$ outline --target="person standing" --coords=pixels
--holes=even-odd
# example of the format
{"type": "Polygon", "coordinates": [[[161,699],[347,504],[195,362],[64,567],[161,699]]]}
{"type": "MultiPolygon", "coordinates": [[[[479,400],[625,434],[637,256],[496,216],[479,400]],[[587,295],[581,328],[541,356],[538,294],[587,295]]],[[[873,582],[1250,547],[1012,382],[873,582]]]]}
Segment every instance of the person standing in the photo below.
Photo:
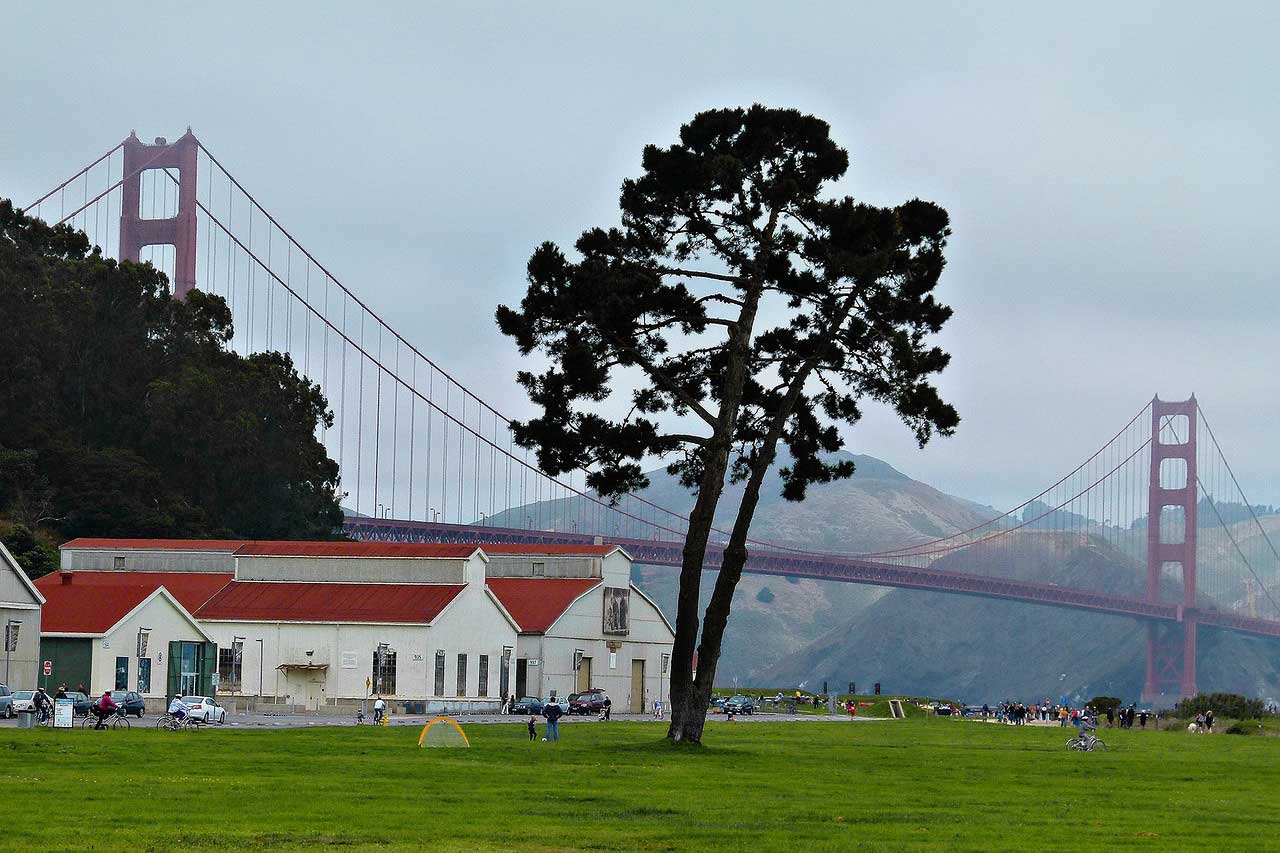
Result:
{"type": "Polygon", "coordinates": [[[543,707],[543,714],[547,721],[546,730],[546,739],[550,742],[558,742],[558,722],[563,713],[562,709],[558,703],[549,703],[543,707]]]}
{"type": "Polygon", "coordinates": [[[609,721],[611,718],[611,700],[606,696],[603,703],[602,713],[604,721],[609,721]]]}
{"type": "Polygon", "coordinates": [[[1214,724],[1214,713],[1212,709],[1206,710],[1204,727],[1208,733],[1212,733],[1214,724]]]}
{"type": "Polygon", "coordinates": [[[529,740],[532,741],[536,740],[536,725],[535,718],[532,714],[529,718],[527,726],[528,730],[529,740]]]}
{"type": "Polygon", "coordinates": [[[58,690],[55,695],[54,699],[62,699],[67,698],[67,690],[65,684],[61,684],[58,690]]]}

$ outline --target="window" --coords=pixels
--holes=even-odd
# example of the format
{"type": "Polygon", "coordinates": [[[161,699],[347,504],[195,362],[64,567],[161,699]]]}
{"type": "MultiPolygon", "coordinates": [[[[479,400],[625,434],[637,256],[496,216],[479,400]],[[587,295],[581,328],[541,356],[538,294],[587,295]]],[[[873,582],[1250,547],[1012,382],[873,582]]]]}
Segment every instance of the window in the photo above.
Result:
{"type": "Polygon", "coordinates": [[[125,561],[125,557],[121,555],[114,556],[113,564],[115,569],[124,569],[126,566],[125,561]]]}
{"type": "Polygon", "coordinates": [[[468,663],[466,654],[459,654],[457,660],[457,672],[456,695],[460,697],[467,695],[467,665],[468,663]]]}
{"type": "Polygon", "coordinates": [[[443,696],[445,687],[445,652],[442,650],[438,650],[435,657],[434,678],[434,696],[443,696]]]}
{"type": "Polygon", "coordinates": [[[151,664],[152,662],[150,658],[143,658],[138,660],[138,677],[137,692],[141,694],[149,693],[151,689],[151,664]]]}
{"type": "Polygon", "coordinates": [[[219,689],[225,692],[237,692],[241,691],[243,655],[243,643],[235,640],[229,648],[218,648],[218,663],[219,689]]]}
{"type": "Polygon", "coordinates": [[[373,687],[376,694],[394,695],[396,691],[396,652],[383,645],[375,649],[373,659],[373,687]]]}
{"type": "Polygon", "coordinates": [[[477,695],[481,697],[486,697],[488,693],[489,659],[489,655],[480,655],[478,663],[479,670],[478,675],[478,684],[477,695]]]}
{"type": "Polygon", "coordinates": [[[545,577],[546,573],[546,567],[545,562],[532,562],[532,577],[545,577]]]}
{"type": "Polygon", "coordinates": [[[115,690],[128,690],[128,669],[129,657],[117,657],[115,669],[115,690]]]}
{"type": "Polygon", "coordinates": [[[500,695],[504,697],[508,695],[510,688],[510,662],[513,651],[513,647],[504,646],[502,652],[500,663],[500,695]]]}

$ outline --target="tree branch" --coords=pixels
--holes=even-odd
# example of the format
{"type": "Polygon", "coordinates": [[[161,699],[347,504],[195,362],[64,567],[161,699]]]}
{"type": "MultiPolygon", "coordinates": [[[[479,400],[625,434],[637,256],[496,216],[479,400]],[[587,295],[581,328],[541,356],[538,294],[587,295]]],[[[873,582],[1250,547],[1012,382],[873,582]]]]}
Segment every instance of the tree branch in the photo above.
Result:
{"type": "Polygon", "coordinates": [[[662,274],[686,276],[697,278],[703,278],[726,282],[737,283],[743,281],[743,277],[695,270],[688,270],[683,268],[667,267],[656,267],[656,271],[662,274]]]}

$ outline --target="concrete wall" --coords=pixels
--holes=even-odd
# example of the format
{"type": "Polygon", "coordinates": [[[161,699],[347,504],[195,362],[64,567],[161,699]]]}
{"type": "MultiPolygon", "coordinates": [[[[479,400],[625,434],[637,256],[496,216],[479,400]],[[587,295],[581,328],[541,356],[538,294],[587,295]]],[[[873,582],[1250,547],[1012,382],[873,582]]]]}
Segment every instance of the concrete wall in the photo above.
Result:
{"type": "Polygon", "coordinates": [[[62,548],[61,553],[61,569],[69,571],[107,571],[116,569],[115,560],[117,556],[124,558],[124,571],[209,572],[230,573],[234,571],[234,556],[229,552],[158,550],[140,550],[74,549],[62,548]]]}
{"type": "Polygon", "coordinates": [[[489,563],[487,567],[487,577],[534,577],[534,563],[542,563],[542,576],[550,578],[584,578],[601,576],[601,557],[576,557],[552,555],[542,556],[519,556],[489,555],[489,563]]]}
{"type": "Polygon", "coordinates": [[[94,639],[90,687],[91,695],[100,695],[103,690],[110,689],[115,690],[115,666],[117,657],[128,657],[128,690],[136,690],[139,664],[137,656],[137,639],[141,627],[151,628],[146,655],[151,661],[150,691],[143,693],[144,698],[155,701],[155,708],[166,698],[169,645],[170,641],[203,642],[208,641],[170,600],[161,595],[153,598],[104,637],[94,639]]]}
{"type": "MultiPolygon", "coordinates": [[[[40,625],[41,611],[38,607],[18,607],[10,600],[0,600],[0,679],[5,681],[13,690],[32,689],[38,686],[40,625]],[[6,676],[3,646],[3,626],[9,619],[20,620],[17,650],[8,654],[8,671],[6,676]]],[[[0,566],[1,574],[4,566],[0,566]]]]}
{"type": "Polygon", "coordinates": [[[478,556],[471,560],[457,559],[317,557],[238,556],[236,560],[236,572],[238,580],[367,583],[465,583],[469,572],[483,576],[483,564],[478,556]]]}
{"type": "Polygon", "coordinates": [[[202,621],[202,625],[222,649],[231,646],[233,636],[244,637],[241,694],[279,696],[283,704],[300,705],[315,710],[339,701],[365,698],[367,677],[371,679],[374,653],[380,643],[387,643],[396,653],[396,698],[422,700],[435,698],[434,680],[436,650],[445,650],[445,698],[468,699],[482,707],[498,705],[500,691],[499,668],[503,646],[513,647],[513,662],[518,639],[514,627],[506,620],[480,584],[469,584],[437,618],[433,625],[202,621]],[[478,695],[479,655],[488,655],[489,677],[486,698],[478,695]],[[457,681],[457,654],[468,655],[467,682],[460,690],[457,681]],[[326,671],[278,670],[280,664],[309,664],[327,665],[326,671]],[[258,675],[261,670],[263,682],[259,693],[258,675]]]}

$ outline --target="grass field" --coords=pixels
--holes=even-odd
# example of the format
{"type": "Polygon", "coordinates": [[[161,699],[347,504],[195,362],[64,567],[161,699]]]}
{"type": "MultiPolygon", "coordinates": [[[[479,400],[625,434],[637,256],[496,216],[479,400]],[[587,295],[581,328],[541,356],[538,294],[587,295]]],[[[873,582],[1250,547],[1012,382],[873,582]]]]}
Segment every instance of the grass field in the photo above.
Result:
{"type": "Polygon", "coordinates": [[[529,743],[522,725],[472,725],[470,750],[418,750],[415,728],[364,728],[168,733],[136,728],[128,732],[0,730],[0,847],[213,851],[257,846],[284,849],[340,845],[359,848],[557,850],[563,849],[948,850],[1280,850],[1280,738],[1113,731],[1102,733],[1113,749],[1105,754],[1068,753],[1062,748],[1069,732],[1054,728],[1012,727],[937,719],[866,723],[709,723],[705,749],[675,748],[664,742],[661,725],[646,723],[577,723],[563,726],[560,744],[529,743]]]}

